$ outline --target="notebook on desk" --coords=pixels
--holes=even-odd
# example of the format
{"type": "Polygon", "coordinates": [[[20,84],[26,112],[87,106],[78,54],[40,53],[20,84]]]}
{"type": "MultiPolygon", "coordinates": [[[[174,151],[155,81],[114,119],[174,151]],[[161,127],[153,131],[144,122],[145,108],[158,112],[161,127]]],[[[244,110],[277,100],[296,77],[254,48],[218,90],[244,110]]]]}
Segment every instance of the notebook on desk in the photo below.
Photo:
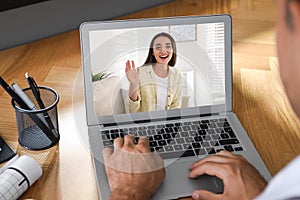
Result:
{"type": "Polygon", "coordinates": [[[167,18],[92,22],[83,23],[80,28],[85,95],[86,112],[90,146],[93,157],[95,173],[99,192],[101,199],[109,199],[110,190],[103,163],[101,152],[104,147],[113,147],[112,141],[117,137],[122,137],[126,134],[134,134],[137,141],[140,136],[145,136],[149,138],[151,151],[157,151],[164,160],[166,171],[166,178],[153,199],[174,199],[179,197],[190,196],[192,191],[198,189],[205,189],[218,193],[223,192],[223,183],[215,177],[207,176],[202,176],[194,180],[188,178],[190,164],[200,159],[224,149],[245,156],[259,171],[268,181],[271,177],[265,165],[250,140],[233,110],[232,91],[232,54],[231,17],[227,15],[216,15],[212,16],[200,16],[167,18]],[[162,32],[169,34],[175,39],[177,60],[174,67],[182,74],[182,86],[178,106],[172,109],[162,109],[155,105],[149,111],[133,112],[128,108],[128,96],[129,82],[125,73],[126,60],[134,60],[137,66],[142,66],[147,56],[151,40],[155,34],[162,32]]]}

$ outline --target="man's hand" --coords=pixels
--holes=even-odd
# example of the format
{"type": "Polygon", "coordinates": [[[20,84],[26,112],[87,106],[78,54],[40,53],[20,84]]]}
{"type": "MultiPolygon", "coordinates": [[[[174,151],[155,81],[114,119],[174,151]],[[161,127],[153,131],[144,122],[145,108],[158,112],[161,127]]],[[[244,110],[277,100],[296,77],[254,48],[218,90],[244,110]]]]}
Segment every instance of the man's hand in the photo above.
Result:
{"type": "Polygon", "coordinates": [[[222,151],[214,155],[210,156],[191,165],[190,168],[191,170],[189,176],[191,178],[195,178],[202,174],[206,174],[216,176],[223,180],[224,186],[224,190],[223,194],[214,194],[208,191],[198,190],[194,191],[192,194],[193,199],[202,200],[212,200],[219,199],[226,200],[239,199],[243,200],[252,199],[263,191],[267,183],[264,179],[259,173],[245,158],[240,155],[234,155],[227,151],[222,151]]]}
{"type": "Polygon", "coordinates": [[[125,135],[124,139],[122,138],[116,138],[114,141],[114,150],[110,148],[106,148],[103,150],[103,154],[106,172],[112,193],[110,199],[130,199],[134,200],[141,199],[146,200],[151,198],[151,197],[156,191],[162,182],[165,176],[165,171],[162,159],[157,152],[150,152],[148,139],[144,137],[139,138],[138,144],[134,145],[134,137],[131,135],[125,135]]]}

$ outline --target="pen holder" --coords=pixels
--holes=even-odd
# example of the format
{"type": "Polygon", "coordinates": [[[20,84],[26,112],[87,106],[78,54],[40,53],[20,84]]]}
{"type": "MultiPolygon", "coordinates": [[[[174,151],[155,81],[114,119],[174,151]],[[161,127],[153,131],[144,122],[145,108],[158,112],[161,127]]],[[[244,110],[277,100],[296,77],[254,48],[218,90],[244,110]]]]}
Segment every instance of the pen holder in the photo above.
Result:
{"type": "Polygon", "coordinates": [[[18,140],[20,145],[27,149],[32,150],[43,150],[51,147],[58,143],[60,137],[58,129],[58,124],[57,105],[59,101],[59,96],[57,92],[53,89],[48,87],[42,86],[36,87],[39,91],[41,99],[45,107],[46,108],[41,109],[38,105],[40,104],[37,101],[30,88],[23,89],[23,91],[29,99],[36,107],[31,110],[22,109],[13,99],[11,103],[15,110],[18,130],[18,140]]]}

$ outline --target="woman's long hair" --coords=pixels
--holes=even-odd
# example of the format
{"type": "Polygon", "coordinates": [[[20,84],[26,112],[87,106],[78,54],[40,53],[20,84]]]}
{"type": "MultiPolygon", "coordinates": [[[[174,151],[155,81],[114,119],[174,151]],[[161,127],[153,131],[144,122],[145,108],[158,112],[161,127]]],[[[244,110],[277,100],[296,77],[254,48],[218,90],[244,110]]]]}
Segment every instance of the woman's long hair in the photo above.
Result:
{"type": "Polygon", "coordinates": [[[170,35],[164,32],[162,32],[157,34],[153,37],[153,38],[150,44],[150,48],[149,49],[148,55],[144,64],[144,65],[156,63],[158,61],[155,58],[154,54],[153,56],[153,47],[155,39],[161,36],[162,36],[166,37],[170,39],[172,45],[173,51],[172,57],[168,64],[168,65],[173,67],[176,63],[177,56],[176,55],[176,43],[173,37],[170,35]]]}

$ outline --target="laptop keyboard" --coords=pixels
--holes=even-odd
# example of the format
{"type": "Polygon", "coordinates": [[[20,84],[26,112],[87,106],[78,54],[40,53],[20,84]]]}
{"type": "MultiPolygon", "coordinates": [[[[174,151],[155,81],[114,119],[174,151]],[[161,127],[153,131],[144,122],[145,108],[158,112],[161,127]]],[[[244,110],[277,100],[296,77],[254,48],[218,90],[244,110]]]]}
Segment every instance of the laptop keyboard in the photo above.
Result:
{"type": "Polygon", "coordinates": [[[101,130],[102,141],[104,146],[113,148],[113,140],[118,137],[123,137],[127,134],[131,134],[135,136],[135,142],[136,144],[140,136],[147,136],[149,139],[150,147],[151,151],[157,151],[163,159],[193,156],[198,156],[214,154],[222,150],[226,150],[232,152],[236,152],[244,150],[242,145],[232,129],[231,129],[229,121],[225,118],[216,119],[198,120],[185,122],[173,123],[169,123],[156,125],[142,126],[129,128],[119,129],[101,130]]]}

